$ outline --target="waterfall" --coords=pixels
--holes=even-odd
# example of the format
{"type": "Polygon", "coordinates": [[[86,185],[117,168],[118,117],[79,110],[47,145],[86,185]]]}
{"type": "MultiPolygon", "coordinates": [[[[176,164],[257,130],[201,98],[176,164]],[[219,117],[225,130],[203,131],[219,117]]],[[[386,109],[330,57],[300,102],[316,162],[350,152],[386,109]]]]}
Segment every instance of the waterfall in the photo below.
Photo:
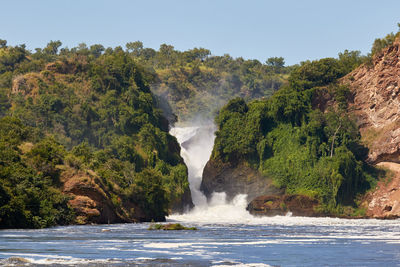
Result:
{"type": "Polygon", "coordinates": [[[188,168],[188,175],[192,199],[195,206],[203,206],[207,205],[207,200],[204,194],[200,191],[200,187],[202,179],[202,172],[211,154],[213,147],[215,136],[214,134],[215,130],[215,125],[209,124],[211,125],[186,127],[176,127],[171,129],[170,133],[176,137],[181,147],[181,155],[185,162],[188,168]]]}
{"type": "Polygon", "coordinates": [[[176,137],[181,147],[181,155],[185,162],[188,168],[188,175],[192,199],[195,206],[192,210],[185,214],[181,215],[172,215],[167,218],[168,220],[185,221],[210,222],[225,222],[230,223],[251,221],[255,218],[246,211],[247,201],[247,195],[238,195],[230,202],[226,201],[226,194],[223,192],[213,193],[211,198],[208,202],[206,197],[200,190],[203,170],[210,157],[213,148],[216,128],[214,124],[206,124],[206,125],[182,127],[174,127],[169,132],[176,137]]]}

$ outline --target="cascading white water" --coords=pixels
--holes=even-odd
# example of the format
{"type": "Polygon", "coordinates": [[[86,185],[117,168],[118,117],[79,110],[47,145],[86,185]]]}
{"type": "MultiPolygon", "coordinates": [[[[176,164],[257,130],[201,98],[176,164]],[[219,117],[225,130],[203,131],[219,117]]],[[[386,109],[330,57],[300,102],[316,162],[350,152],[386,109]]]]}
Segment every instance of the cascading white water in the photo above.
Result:
{"type": "Polygon", "coordinates": [[[186,221],[229,223],[247,222],[255,218],[246,211],[247,201],[247,195],[238,195],[230,202],[226,202],[226,194],[222,192],[213,194],[209,202],[200,190],[203,170],[212,152],[215,137],[214,133],[216,128],[212,123],[207,125],[184,127],[175,127],[171,129],[170,133],[176,137],[181,146],[181,154],[188,168],[188,173],[191,193],[193,202],[195,206],[193,210],[183,215],[172,215],[168,217],[169,220],[186,221]]]}
{"type": "Polygon", "coordinates": [[[203,206],[207,205],[207,200],[203,193],[200,191],[200,187],[202,179],[202,172],[211,154],[213,147],[215,137],[214,134],[215,127],[211,124],[206,126],[196,127],[176,127],[171,129],[170,133],[176,137],[181,147],[181,154],[188,168],[189,183],[193,202],[195,206],[203,206]]]}

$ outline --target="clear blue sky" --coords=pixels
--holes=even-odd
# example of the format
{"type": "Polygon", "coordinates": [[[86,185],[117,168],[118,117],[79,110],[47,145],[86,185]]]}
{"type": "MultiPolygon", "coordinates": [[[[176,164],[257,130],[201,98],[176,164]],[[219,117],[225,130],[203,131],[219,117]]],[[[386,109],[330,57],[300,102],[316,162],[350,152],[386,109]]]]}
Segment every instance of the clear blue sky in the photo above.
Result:
{"type": "Polygon", "coordinates": [[[228,53],[234,57],[255,58],[263,62],[270,56],[283,56],[288,65],[298,63],[303,60],[337,56],[338,52],[345,50],[360,50],[363,54],[368,53],[375,38],[397,31],[397,24],[400,20],[400,0],[247,0],[139,0],[115,0],[111,1],[97,0],[2,0],[0,4],[1,12],[0,39],[6,39],[10,45],[26,44],[28,48],[43,47],[51,40],[61,40],[64,46],[73,47],[84,41],[88,45],[99,43],[107,47],[124,46],[127,42],[139,40],[143,42],[145,47],[159,48],[160,44],[165,43],[173,45],[178,51],[197,47],[209,48],[214,55],[222,55],[228,53]]]}

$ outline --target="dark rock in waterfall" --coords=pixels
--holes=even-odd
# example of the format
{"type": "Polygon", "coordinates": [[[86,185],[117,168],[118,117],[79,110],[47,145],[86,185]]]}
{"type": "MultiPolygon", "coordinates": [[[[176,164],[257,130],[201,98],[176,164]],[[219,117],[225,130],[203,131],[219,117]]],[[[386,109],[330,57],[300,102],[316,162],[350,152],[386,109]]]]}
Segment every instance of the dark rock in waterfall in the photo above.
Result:
{"type": "Polygon", "coordinates": [[[200,188],[209,199],[213,192],[225,192],[227,196],[227,200],[230,200],[238,194],[247,194],[249,201],[260,195],[283,195],[283,190],[276,188],[272,183],[272,179],[263,176],[257,171],[251,168],[242,162],[234,165],[230,163],[225,163],[215,160],[210,160],[206,165],[203,172],[203,179],[200,188]]]}

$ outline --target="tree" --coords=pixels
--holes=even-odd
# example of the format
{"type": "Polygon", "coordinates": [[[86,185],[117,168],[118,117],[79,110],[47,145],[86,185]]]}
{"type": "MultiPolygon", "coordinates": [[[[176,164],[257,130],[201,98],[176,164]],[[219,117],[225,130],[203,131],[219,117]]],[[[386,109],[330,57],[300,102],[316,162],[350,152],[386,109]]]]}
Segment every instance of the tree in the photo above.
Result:
{"type": "Polygon", "coordinates": [[[0,48],[3,48],[7,46],[7,41],[2,39],[0,39],[0,48]]]}
{"type": "Polygon", "coordinates": [[[46,48],[43,49],[43,50],[46,54],[55,55],[58,53],[58,50],[61,45],[62,45],[61,41],[57,40],[59,41],[51,41],[47,44],[46,48]]]}
{"type": "Polygon", "coordinates": [[[184,52],[187,62],[188,61],[200,60],[203,61],[211,54],[210,50],[202,48],[194,48],[194,49],[184,52]]]}
{"type": "Polygon", "coordinates": [[[90,52],[93,56],[97,58],[98,57],[102,54],[102,51],[103,53],[105,49],[103,45],[97,44],[93,44],[95,45],[90,46],[90,52]]]}
{"type": "Polygon", "coordinates": [[[159,50],[159,52],[163,55],[168,57],[172,55],[174,51],[174,46],[165,44],[161,44],[159,50]]]}
{"type": "Polygon", "coordinates": [[[350,51],[346,50],[342,53],[340,53],[338,54],[339,58],[339,61],[342,66],[344,72],[348,73],[352,70],[359,66],[363,62],[364,58],[364,57],[361,56],[361,52],[359,51],[350,51]]]}
{"type": "Polygon", "coordinates": [[[140,56],[143,49],[143,43],[139,41],[134,41],[136,42],[130,42],[126,44],[127,51],[134,55],[134,56],[138,57],[140,56]]]}
{"type": "Polygon", "coordinates": [[[284,67],[285,63],[284,58],[282,57],[269,57],[266,62],[267,66],[268,66],[272,67],[275,72],[279,71],[280,70],[284,67]]]}

